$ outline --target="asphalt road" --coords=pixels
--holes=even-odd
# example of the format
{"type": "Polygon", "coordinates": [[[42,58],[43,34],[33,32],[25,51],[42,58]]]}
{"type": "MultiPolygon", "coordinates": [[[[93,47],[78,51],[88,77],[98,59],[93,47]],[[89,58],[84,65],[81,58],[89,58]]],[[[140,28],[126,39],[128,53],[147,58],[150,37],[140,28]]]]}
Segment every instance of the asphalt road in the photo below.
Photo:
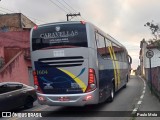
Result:
{"type": "Polygon", "coordinates": [[[30,119],[37,120],[41,120],[45,119],[50,120],[73,120],[71,119],[78,120],[86,120],[90,119],[94,120],[131,120],[131,117],[121,117],[121,114],[125,114],[124,111],[133,111],[140,97],[143,90],[143,81],[139,79],[135,76],[131,76],[126,88],[122,89],[117,93],[116,93],[114,101],[110,103],[106,103],[92,106],[78,107],[59,107],[55,106],[39,105],[36,101],[33,108],[27,110],[21,109],[17,111],[19,112],[32,111],[36,112],[43,111],[43,117],[44,115],[48,117],[44,117],[40,118],[41,117],[35,118],[8,118],[8,120],[30,119]],[[67,114],[61,111],[72,111],[68,114],[71,116],[67,117],[66,116],[67,114]],[[56,110],[56,113],[61,113],[58,117],[54,117],[55,113],[56,110]],[[105,117],[108,115],[106,114],[112,114],[108,117],[105,117]],[[46,112],[44,112],[44,111],[48,111],[46,112]],[[73,114],[70,113],[73,112],[73,114]],[[76,115],[76,117],[73,116],[76,115]],[[117,115],[118,113],[118,117],[117,115]]]}

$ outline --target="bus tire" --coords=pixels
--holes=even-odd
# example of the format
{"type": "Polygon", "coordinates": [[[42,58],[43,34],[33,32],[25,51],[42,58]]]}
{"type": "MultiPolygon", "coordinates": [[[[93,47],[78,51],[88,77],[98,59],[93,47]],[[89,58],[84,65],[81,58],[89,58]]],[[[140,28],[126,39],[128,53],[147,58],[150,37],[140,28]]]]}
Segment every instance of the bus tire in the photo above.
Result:
{"type": "Polygon", "coordinates": [[[127,79],[125,85],[122,87],[125,88],[127,87],[128,80],[128,76],[127,74],[127,79]]]}
{"type": "Polygon", "coordinates": [[[129,80],[128,74],[127,77],[127,84],[129,80]]]}
{"type": "Polygon", "coordinates": [[[110,95],[108,99],[107,98],[107,102],[112,102],[114,100],[115,90],[114,84],[112,82],[111,90],[110,91],[110,95]]]}

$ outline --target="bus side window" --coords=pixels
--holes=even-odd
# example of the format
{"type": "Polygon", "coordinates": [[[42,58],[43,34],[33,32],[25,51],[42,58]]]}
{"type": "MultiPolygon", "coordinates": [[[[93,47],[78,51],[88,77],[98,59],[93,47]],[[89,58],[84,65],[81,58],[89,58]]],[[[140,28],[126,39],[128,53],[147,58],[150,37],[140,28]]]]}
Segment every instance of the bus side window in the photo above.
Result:
{"type": "Polygon", "coordinates": [[[120,48],[122,49],[121,54],[121,60],[119,61],[125,62],[129,62],[127,61],[127,57],[126,54],[127,56],[126,51],[124,48],[120,48]]]}
{"type": "Polygon", "coordinates": [[[128,58],[127,53],[125,49],[123,49],[123,60],[124,62],[128,62],[128,58]]]}
{"type": "Polygon", "coordinates": [[[124,49],[123,48],[119,46],[114,43],[112,43],[112,47],[114,51],[115,56],[115,60],[121,61],[121,62],[125,60],[125,56],[124,49]]]}
{"type": "Polygon", "coordinates": [[[106,51],[106,57],[110,59],[111,59],[111,49],[110,51],[111,47],[110,49],[111,42],[107,39],[105,38],[106,51]]]}
{"type": "Polygon", "coordinates": [[[104,58],[106,58],[106,50],[105,46],[104,37],[97,33],[96,34],[97,48],[98,53],[104,58]]]}

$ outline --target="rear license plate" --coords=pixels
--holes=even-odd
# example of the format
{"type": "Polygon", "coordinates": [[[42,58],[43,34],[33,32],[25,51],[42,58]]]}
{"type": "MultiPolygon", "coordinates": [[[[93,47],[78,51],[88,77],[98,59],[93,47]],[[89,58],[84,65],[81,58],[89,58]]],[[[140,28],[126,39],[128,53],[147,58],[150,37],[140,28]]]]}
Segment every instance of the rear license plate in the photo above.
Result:
{"type": "Polygon", "coordinates": [[[69,101],[71,99],[68,97],[60,97],[59,96],[58,101],[69,101]]]}

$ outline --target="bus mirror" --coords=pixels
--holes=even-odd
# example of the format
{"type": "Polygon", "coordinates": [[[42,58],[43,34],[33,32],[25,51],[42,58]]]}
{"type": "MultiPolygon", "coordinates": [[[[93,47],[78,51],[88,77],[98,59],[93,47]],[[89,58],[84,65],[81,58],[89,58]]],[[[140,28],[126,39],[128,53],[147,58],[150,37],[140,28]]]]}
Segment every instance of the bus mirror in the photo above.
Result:
{"type": "Polygon", "coordinates": [[[128,61],[131,66],[132,63],[132,59],[130,55],[128,55],[128,61]]]}

